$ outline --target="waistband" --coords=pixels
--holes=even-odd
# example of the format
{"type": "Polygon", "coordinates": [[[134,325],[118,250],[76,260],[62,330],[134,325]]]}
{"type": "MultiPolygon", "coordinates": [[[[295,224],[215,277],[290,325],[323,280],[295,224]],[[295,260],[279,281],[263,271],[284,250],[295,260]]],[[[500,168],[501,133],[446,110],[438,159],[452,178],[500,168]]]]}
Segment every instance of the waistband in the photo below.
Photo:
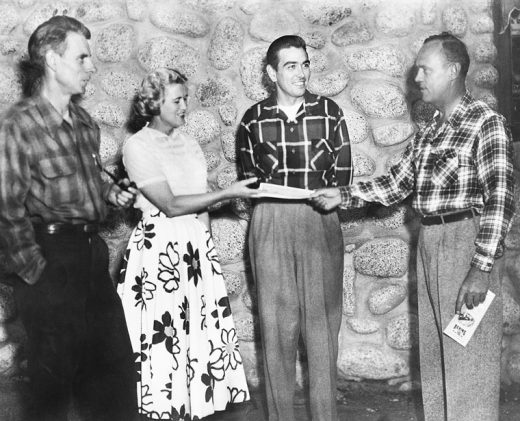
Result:
{"type": "Polygon", "coordinates": [[[421,224],[426,226],[444,224],[470,219],[471,219],[479,214],[473,209],[467,209],[462,211],[458,212],[443,214],[428,216],[424,216],[421,220],[421,224]]]}
{"type": "Polygon", "coordinates": [[[98,232],[100,227],[98,223],[72,224],[67,223],[58,222],[54,223],[37,223],[33,224],[34,230],[41,233],[50,234],[94,234],[98,232]]]}

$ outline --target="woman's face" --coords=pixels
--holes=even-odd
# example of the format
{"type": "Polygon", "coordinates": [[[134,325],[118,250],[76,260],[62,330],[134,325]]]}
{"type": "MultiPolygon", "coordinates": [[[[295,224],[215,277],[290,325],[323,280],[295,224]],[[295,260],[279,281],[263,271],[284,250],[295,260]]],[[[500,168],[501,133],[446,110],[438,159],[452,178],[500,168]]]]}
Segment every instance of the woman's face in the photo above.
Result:
{"type": "Polygon", "coordinates": [[[188,94],[186,85],[180,84],[170,84],[165,87],[164,100],[161,106],[159,117],[163,125],[172,129],[179,127],[184,125],[187,107],[188,94]]]}

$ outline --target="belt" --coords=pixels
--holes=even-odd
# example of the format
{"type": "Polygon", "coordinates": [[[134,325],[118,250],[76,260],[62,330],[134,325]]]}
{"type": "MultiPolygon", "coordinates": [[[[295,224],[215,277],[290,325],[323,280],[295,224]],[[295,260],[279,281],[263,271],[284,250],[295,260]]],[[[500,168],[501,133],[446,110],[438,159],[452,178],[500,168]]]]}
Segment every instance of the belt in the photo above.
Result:
{"type": "Polygon", "coordinates": [[[422,225],[428,226],[433,225],[443,224],[465,220],[470,219],[477,215],[476,211],[472,209],[468,209],[463,211],[454,213],[445,214],[429,216],[424,216],[421,221],[422,225]]]}
{"type": "Polygon", "coordinates": [[[99,232],[99,224],[97,223],[73,224],[57,222],[58,223],[52,223],[42,224],[38,223],[34,224],[35,230],[41,232],[48,234],[91,234],[99,232]]]}

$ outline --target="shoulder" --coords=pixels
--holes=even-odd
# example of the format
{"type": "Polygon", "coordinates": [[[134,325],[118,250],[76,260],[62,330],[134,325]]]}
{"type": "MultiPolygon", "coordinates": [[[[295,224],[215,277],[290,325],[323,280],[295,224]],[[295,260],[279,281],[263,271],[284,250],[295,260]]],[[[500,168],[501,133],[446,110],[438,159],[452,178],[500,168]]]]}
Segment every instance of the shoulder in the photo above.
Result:
{"type": "Polygon", "coordinates": [[[276,104],[276,99],[272,96],[265,99],[254,104],[247,108],[243,115],[242,120],[241,119],[242,124],[247,124],[260,118],[263,112],[271,110],[276,104]]]}
{"type": "Polygon", "coordinates": [[[311,108],[316,115],[320,114],[326,116],[332,117],[334,118],[339,117],[343,117],[343,112],[340,106],[333,100],[327,97],[311,93],[307,91],[305,95],[305,104],[307,108],[311,108]]]}
{"type": "Polygon", "coordinates": [[[471,124],[475,124],[478,126],[482,126],[485,124],[491,124],[495,126],[507,126],[507,122],[504,116],[499,113],[492,108],[486,103],[480,100],[472,99],[468,106],[467,111],[465,116],[465,120],[471,124]]]}
{"type": "Polygon", "coordinates": [[[137,132],[126,139],[123,144],[122,150],[123,154],[136,151],[145,151],[149,149],[154,149],[149,147],[151,142],[153,142],[154,138],[151,131],[145,128],[143,128],[137,132]]]}
{"type": "Polygon", "coordinates": [[[2,113],[0,123],[0,127],[10,127],[22,125],[21,123],[25,120],[27,120],[36,109],[36,104],[29,98],[25,98],[12,105],[6,110],[2,113]]]}
{"type": "Polygon", "coordinates": [[[98,125],[94,119],[85,109],[75,102],[71,101],[70,106],[74,113],[85,123],[90,126],[99,130],[99,126],[98,125]]]}

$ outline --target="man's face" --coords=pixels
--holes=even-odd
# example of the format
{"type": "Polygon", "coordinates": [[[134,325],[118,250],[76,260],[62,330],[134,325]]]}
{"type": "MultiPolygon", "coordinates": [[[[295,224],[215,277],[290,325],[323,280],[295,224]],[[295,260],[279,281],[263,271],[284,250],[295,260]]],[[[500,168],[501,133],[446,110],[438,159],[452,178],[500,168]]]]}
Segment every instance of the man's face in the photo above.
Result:
{"type": "Polygon", "coordinates": [[[87,40],[81,33],[71,32],[67,35],[65,42],[65,49],[62,55],[55,53],[55,73],[56,81],[61,88],[63,93],[68,95],[83,94],[92,74],[97,70],[92,61],[91,51],[87,40]]]}
{"type": "Polygon", "coordinates": [[[290,47],[282,49],[278,51],[279,62],[276,70],[271,66],[267,66],[267,70],[270,78],[276,84],[278,99],[283,101],[285,99],[287,100],[300,98],[304,95],[310,74],[310,64],[307,53],[301,48],[290,47]]]}
{"type": "Polygon", "coordinates": [[[415,77],[415,81],[419,87],[424,101],[436,105],[443,104],[449,95],[453,85],[455,73],[454,64],[449,63],[446,58],[442,49],[441,41],[433,41],[423,45],[419,52],[416,61],[417,73],[415,77]]]}
{"type": "Polygon", "coordinates": [[[174,129],[183,125],[184,126],[187,107],[188,94],[187,93],[187,87],[182,84],[170,84],[165,87],[164,99],[160,109],[160,114],[159,116],[163,124],[170,128],[174,129]]]}

